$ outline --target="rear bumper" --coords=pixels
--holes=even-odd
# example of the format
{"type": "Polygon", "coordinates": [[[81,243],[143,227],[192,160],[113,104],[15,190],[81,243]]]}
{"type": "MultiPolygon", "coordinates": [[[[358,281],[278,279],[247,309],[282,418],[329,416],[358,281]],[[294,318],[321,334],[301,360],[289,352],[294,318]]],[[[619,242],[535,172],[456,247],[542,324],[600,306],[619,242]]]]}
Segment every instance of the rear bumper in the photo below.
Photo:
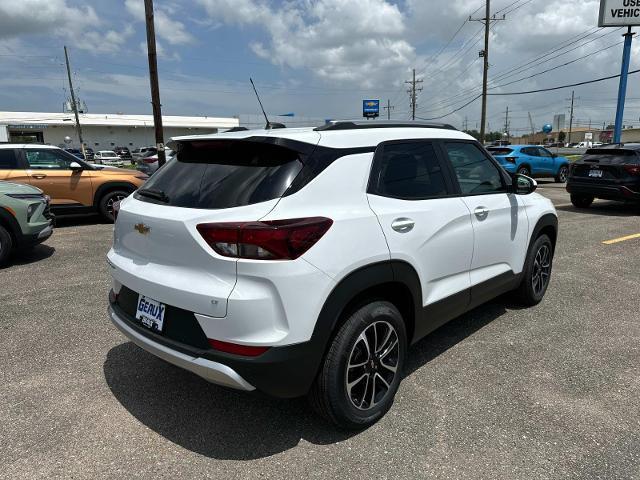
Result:
{"type": "Polygon", "coordinates": [[[231,368],[223,364],[216,362],[197,356],[185,354],[154,341],[133,328],[130,324],[117,314],[112,307],[108,307],[108,313],[112,322],[121,332],[138,346],[152,354],[170,363],[196,374],[210,382],[221,385],[241,390],[251,391],[256,389],[245,380],[236,372],[231,368]]]}
{"type": "Polygon", "coordinates": [[[597,185],[584,182],[569,181],[566,186],[567,192],[571,194],[584,195],[592,196],[598,198],[610,200],[616,200],[623,201],[627,200],[636,201],[640,201],[640,187],[636,185],[597,185]]]}
{"type": "Polygon", "coordinates": [[[141,348],[175,365],[190,371],[213,383],[245,391],[257,390],[272,396],[282,398],[295,398],[306,394],[310,389],[320,365],[324,352],[324,344],[316,338],[304,343],[280,347],[273,347],[263,354],[256,357],[246,357],[217,351],[211,348],[203,349],[170,339],[160,334],[155,333],[139,324],[126,313],[115,303],[110,303],[108,313],[111,320],[120,331],[141,348]]]}

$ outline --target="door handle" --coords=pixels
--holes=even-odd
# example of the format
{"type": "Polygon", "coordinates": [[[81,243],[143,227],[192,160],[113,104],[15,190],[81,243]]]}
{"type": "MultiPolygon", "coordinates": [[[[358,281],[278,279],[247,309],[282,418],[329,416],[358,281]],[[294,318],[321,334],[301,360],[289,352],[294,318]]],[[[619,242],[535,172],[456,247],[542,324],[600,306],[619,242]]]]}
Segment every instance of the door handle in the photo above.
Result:
{"type": "Polygon", "coordinates": [[[412,219],[403,217],[402,218],[398,218],[393,221],[391,225],[392,229],[397,232],[402,233],[407,233],[414,228],[415,223],[412,219]]]}
{"type": "Polygon", "coordinates": [[[47,175],[45,174],[32,174],[33,178],[38,179],[42,179],[47,177],[47,175]]]}
{"type": "Polygon", "coordinates": [[[483,221],[488,217],[489,213],[489,209],[485,207],[480,206],[475,209],[474,212],[475,215],[479,221],[483,221]]]}

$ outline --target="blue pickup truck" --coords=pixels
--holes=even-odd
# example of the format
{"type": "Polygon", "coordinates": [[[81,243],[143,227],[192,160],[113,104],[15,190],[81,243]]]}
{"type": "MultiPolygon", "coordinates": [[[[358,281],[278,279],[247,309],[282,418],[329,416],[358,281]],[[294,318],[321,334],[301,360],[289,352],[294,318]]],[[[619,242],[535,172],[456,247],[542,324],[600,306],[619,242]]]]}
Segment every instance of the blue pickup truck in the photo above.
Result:
{"type": "Polygon", "coordinates": [[[505,146],[489,147],[488,150],[503,167],[506,170],[511,173],[517,173],[533,177],[554,177],[556,182],[563,183],[567,180],[569,169],[569,161],[564,157],[559,156],[540,146],[532,145],[511,145],[505,146]]]}

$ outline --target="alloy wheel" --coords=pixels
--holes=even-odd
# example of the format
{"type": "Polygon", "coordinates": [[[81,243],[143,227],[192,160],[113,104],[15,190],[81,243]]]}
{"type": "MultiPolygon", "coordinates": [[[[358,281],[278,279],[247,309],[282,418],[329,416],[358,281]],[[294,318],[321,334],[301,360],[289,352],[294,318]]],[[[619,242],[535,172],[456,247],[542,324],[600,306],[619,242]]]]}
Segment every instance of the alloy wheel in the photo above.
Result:
{"type": "Polygon", "coordinates": [[[106,209],[108,214],[113,217],[114,212],[113,207],[115,202],[118,202],[126,198],[126,196],[121,194],[116,194],[109,198],[106,205],[106,209]]]}
{"type": "Polygon", "coordinates": [[[550,280],[551,266],[551,252],[548,245],[542,245],[537,251],[535,256],[532,274],[532,285],[535,296],[541,296],[544,292],[550,280]]]}
{"type": "Polygon", "coordinates": [[[561,183],[565,183],[567,181],[567,177],[568,171],[567,167],[562,167],[559,172],[558,177],[561,183]]]}
{"type": "Polygon", "coordinates": [[[368,326],[358,337],[351,351],[346,369],[345,382],[347,395],[353,406],[360,410],[370,410],[380,403],[387,395],[396,377],[400,356],[400,345],[397,332],[391,324],[385,321],[377,321],[368,326]]]}

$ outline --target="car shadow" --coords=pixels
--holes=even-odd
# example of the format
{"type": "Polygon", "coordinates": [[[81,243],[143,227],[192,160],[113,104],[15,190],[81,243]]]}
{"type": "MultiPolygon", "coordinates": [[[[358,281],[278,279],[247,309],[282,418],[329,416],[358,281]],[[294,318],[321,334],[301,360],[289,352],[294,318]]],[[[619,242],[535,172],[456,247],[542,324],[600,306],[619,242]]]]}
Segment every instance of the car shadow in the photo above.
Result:
{"type": "Polygon", "coordinates": [[[8,263],[4,267],[0,266],[0,270],[14,266],[28,265],[34,263],[44,260],[52,256],[55,252],[55,248],[44,244],[40,244],[30,249],[19,249],[12,253],[8,263]]]}
{"type": "MultiPolygon", "coordinates": [[[[193,374],[165,362],[139,348],[130,341],[112,348],[108,353],[103,368],[106,381],[116,399],[141,423],[171,441],[189,450],[211,458],[233,460],[248,460],[262,458],[283,452],[298,445],[302,439],[318,446],[344,441],[358,432],[339,430],[313,413],[305,398],[284,400],[271,398],[260,394],[241,392],[213,385],[193,374]]],[[[438,356],[507,312],[505,300],[499,298],[448,323],[413,346],[410,351],[405,374],[410,375],[438,356]]]]}
{"type": "Polygon", "coordinates": [[[640,205],[630,203],[626,203],[609,201],[596,201],[588,208],[578,208],[572,205],[557,206],[556,209],[563,211],[588,215],[614,216],[623,217],[640,215],[640,205]]]}

